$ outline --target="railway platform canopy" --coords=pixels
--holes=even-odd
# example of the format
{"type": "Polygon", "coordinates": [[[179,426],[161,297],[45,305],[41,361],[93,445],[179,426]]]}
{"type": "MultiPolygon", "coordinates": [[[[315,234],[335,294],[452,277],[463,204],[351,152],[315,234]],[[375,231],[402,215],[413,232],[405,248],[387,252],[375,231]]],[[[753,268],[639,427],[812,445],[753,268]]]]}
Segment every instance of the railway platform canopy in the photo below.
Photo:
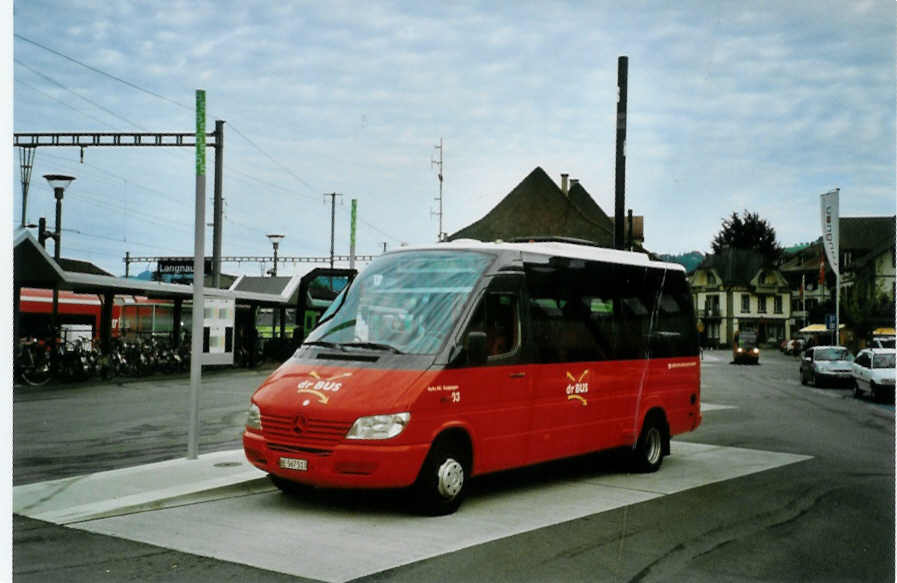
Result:
{"type": "MultiPolygon", "coordinates": [[[[117,277],[100,269],[88,262],[71,259],[60,259],[58,263],[26,228],[18,228],[14,234],[13,248],[14,288],[14,313],[18,322],[20,293],[22,288],[35,288],[65,290],[83,294],[96,294],[102,302],[99,335],[104,350],[109,348],[112,325],[112,308],[116,296],[141,296],[151,299],[172,300],[178,312],[183,304],[192,305],[193,285],[188,285],[117,277]]],[[[204,295],[225,299],[232,299],[237,307],[248,306],[253,310],[259,307],[283,308],[290,304],[299,286],[300,276],[284,278],[274,290],[238,289],[204,288],[204,295]]],[[[13,340],[18,341],[18,325],[13,340]]],[[[180,317],[173,319],[179,327],[180,317]]]]}

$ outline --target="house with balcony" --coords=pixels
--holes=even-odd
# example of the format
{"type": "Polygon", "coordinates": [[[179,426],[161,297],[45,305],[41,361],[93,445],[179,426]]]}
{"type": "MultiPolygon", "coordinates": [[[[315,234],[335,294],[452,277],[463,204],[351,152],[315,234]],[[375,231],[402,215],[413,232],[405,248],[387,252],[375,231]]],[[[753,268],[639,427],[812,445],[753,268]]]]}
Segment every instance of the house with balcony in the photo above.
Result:
{"type": "Polygon", "coordinates": [[[791,335],[791,315],[790,288],[784,275],[774,266],[769,266],[761,255],[751,250],[729,249],[723,252],[707,256],[698,268],[689,276],[702,345],[712,347],[729,345],[736,331],[751,329],[757,333],[758,341],[763,344],[776,344],[791,335]]]}

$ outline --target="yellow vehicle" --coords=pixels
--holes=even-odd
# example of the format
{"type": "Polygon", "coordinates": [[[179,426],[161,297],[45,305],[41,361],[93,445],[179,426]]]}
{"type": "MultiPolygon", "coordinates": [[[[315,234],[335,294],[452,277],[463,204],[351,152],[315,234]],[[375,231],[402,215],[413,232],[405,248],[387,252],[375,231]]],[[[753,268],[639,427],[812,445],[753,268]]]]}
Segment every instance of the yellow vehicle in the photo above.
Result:
{"type": "Polygon", "coordinates": [[[757,335],[755,331],[751,330],[744,330],[735,332],[732,346],[733,348],[733,363],[738,364],[743,363],[758,364],[759,360],[759,349],[757,345],[757,335]]]}

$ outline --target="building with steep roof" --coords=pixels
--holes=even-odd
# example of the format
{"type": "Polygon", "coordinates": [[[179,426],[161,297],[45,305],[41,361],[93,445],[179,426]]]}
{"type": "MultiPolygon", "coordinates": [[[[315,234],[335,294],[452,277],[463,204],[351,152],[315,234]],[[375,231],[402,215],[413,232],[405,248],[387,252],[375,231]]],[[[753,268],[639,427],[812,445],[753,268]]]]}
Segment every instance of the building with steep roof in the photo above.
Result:
{"type": "Polygon", "coordinates": [[[482,218],[450,235],[448,241],[467,238],[483,241],[508,240],[524,237],[566,237],[592,241],[603,247],[613,247],[613,222],[577,181],[567,193],[553,181],[541,167],[537,167],[526,177],[488,213],[482,218]]]}

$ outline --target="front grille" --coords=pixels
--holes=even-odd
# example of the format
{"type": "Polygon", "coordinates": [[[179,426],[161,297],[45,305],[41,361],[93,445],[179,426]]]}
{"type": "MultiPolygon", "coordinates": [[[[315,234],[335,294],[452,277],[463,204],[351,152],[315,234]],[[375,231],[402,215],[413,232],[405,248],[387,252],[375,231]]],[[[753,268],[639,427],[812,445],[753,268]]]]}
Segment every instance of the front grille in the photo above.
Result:
{"type": "Polygon", "coordinates": [[[311,448],[284,444],[276,443],[268,443],[267,447],[269,450],[281,453],[312,455],[321,457],[325,457],[329,456],[333,453],[332,450],[326,449],[311,448]]]}
{"type": "Polygon", "coordinates": [[[262,414],[262,434],[268,441],[284,445],[317,448],[332,446],[340,442],[351,427],[351,423],[340,421],[332,421],[296,416],[279,416],[262,414]]]}

